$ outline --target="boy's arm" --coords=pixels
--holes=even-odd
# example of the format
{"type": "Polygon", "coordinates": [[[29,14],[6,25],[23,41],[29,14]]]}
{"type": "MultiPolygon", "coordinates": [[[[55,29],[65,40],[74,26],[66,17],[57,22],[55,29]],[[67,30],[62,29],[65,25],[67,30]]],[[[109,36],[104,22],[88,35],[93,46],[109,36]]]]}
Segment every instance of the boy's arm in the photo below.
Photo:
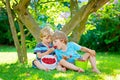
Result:
{"type": "Polygon", "coordinates": [[[44,56],[49,54],[54,51],[54,48],[49,48],[46,52],[42,53],[38,52],[37,53],[38,58],[40,58],[44,56]]]}
{"type": "Polygon", "coordinates": [[[95,50],[90,49],[85,47],[81,47],[81,51],[83,51],[83,52],[91,54],[93,56],[97,55],[96,54],[95,50]]]}

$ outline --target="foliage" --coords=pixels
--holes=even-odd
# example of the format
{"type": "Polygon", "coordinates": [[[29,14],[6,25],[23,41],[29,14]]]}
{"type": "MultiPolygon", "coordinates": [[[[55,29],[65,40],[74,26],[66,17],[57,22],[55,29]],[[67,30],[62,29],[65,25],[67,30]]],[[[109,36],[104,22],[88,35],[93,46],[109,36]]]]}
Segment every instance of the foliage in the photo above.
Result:
{"type": "Polygon", "coordinates": [[[81,45],[88,46],[91,48],[95,49],[99,51],[119,51],[120,43],[119,44],[120,40],[120,2],[117,4],[108,4],[106,5],[95,13],[94,13],[91,15],[90,16],[88,21],[87,24],[88,25],[87,28],[90,27],[94,29],[92,30],[87,31],[86,30],[87,34],[84,34],[81,38],[80,42],[79,42],[81,45]],[[96,28],[96,29],[94,28],[95,26],[96,28]]]}
{"type": "Polygon", "coordinates": [[[5,9],[1,7],[0,10],[0,29],[1,27],[0,32],[0,34],[3,34],[1,35],[0,36],[0,44],[12,44],[13,42],[12,36],[11,33],[9,26],[9,23],[6,10],[5,9]]]}
{"type": "Polygon", "coordinates": [[[119,80],[120,78],[120,66],[119,61],[120,63],[119,59],[120,55],[116,54],[106,53],[98,53],[97,56],[97,65],[99,69],[100,69],[102,73],[100,74],[98,74],[92,73],[90,69],[91,67],[88,68],[85,73],[79,73],[74,71],[68,70],[65,73],[57,71],[58,70],[54,70],[47,72],[46,72],[42,70],[35,69],[31,67],[31,61],[35,58],[31,57],[35,54],[31,55],[30,53],[28,54],[29,60],[28,59],[29,63],[28,61],[29,64],[24,64],[24,65],[14,61],[17,61],[17,54],[15,53],[0,53],[0,54],[2,57],[0,59],[0,79],[3,80],[10,80],[8,79],[15,80],[49,80],[47,79],[52,80],[119,80]],[[11,73],[12,71],[12,75],[11,73]]]}
{"type": "Polygon", "coordinates": [[[36,45],[37,44],[35,39],[33,38],[32,37],[32,41],[28,40],[26,40],[26,44],[27,48],[33,49],[36,45]]]}
{"type": "Polygon", "coordinates": [[[40,27],[44,27],[46,23],[50,23],[52,25],[56,27],[53,27],[53,29],[57,29],[56,25],[57,27],[57,25],[62,24],[62,25],[65,24],[68,19],[61,16],[64,12],[65,13],[69,12],[69,3],[68,2],[54,1],[52,2],[51,0],[51,2],[43,0],[39,1],[38,1],[34,0],[36,1],[31,1],[31,3],[29,9],[30,12],[36,20],[37,22],[40,26],[40,27]]]}

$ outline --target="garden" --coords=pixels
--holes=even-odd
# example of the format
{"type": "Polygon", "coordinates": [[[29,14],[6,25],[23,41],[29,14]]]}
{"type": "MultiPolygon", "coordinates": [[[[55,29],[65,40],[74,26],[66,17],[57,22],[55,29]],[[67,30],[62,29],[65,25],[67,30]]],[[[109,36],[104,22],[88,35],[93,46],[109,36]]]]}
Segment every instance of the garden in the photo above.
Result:
{"type": "MultiPolygon", "coordinates": [[[[120,0],[65,0],[61,1],[57,0],[1,0],[0,3],[0,80],[120,80],[120,26],[120,0]],[[83,73],[78,73],[77,71],[69,70],[69,69],[65,72],[57,71],[56,69],[48,71],[41,70],[36,68],[33,68],[32,63],[33,60],[36,59],[36,55],[34,54],[34,50],[36,46],[40,41],[41,43],[40,36],[40,30],[44,28],[48,24],[54,31],[58,30],[62,31],[67,35],[68,39],[68,41],[72,41],[77,43],[80,45],[85,46],[96,51],[96,63],[98,68],[101,72],[100,74],[94,73],[91,68],[90,62],[87,62],[84,69],[86,71],[83,73]]],[[[78,54],[85,54],[82,52],[78,52],[78,54]]]]}

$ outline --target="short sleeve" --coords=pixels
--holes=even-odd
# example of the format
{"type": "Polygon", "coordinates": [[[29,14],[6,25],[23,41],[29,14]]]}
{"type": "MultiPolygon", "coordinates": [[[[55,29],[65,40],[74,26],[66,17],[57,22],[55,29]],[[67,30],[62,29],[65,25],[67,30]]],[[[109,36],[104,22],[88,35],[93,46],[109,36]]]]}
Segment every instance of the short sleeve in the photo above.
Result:
{"type": "Polygon", "coordinates": [[[75,49],[73,50],[79,51],[77,50],[81,50],[81,46],[74,42],[69,42],[69,45],[75,49]]]}
{"type": "Polygon", "coordinates": [[[34,54],[38,53],[36,52],[41,52],[42,53],[47,51],[47,47],[46,47],[41,44],[37,44],[37,45],[34,50],[34,54]]]}

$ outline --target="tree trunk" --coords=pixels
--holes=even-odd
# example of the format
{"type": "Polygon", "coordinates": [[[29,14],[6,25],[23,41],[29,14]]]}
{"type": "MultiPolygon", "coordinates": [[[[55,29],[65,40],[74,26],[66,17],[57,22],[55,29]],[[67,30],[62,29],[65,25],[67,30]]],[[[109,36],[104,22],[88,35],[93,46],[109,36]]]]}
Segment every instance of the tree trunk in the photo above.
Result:
{"type": "Polygon", "coordinates": [[[71,17],[73,17],[78,10],[78,4],[77,0],[70,0],[70,5],[71,17]]]}
{"type": "Polygon", "coordinates": [[[21,62],[23,62],[22,58],[20,57],[22,57],[21,52],[21,50],[19,42],[17,35],[16,28],[15,30],[14,22],[11,11],[10,7],[10,3],[9,0],[6,0],[6,7],[9,21],[10,25],[10,27],[12,34],[15,46],[17,50],[18,56],[18,60],[21,62]]]}
{"type": "Polygon", "coordinates": [[[78,25],[77,26],[72,32],[71,37],[71,39],[70,40],[75,42],[78,43],[78,41],[79,41],[81,36],[85,30],[85,26],[88,16],[86,16],[86,18],[78,25]],[[83,27],[80,27],[81,26],[83,27]]]}
{"type": "Polygon", "coordinates": [[[27,63],[28,59],[27,61],[27,53],[25,40],[24,28],[22,23],[18,20],[19,25],[20,29],[21,37],[21,53],[22,57],[21,57],[24,63],[27,63]]]}
{"type": "MultiPolygon", "coordinates": [[[[70,0],[70,5],[71,17],[72,17],[77,13],[78,9],[78,4],[77,0],[70,0]]],[[[81,33],[77,32],[74,31],[76,30],[74,30],[73,29],[72,34],[69,39],[69,41],[73,41],[76,42],[78,38],[76,35],[81,33]]],[[[80,24],[76,25],[79,26],[80,26],[80,24]]]]}

